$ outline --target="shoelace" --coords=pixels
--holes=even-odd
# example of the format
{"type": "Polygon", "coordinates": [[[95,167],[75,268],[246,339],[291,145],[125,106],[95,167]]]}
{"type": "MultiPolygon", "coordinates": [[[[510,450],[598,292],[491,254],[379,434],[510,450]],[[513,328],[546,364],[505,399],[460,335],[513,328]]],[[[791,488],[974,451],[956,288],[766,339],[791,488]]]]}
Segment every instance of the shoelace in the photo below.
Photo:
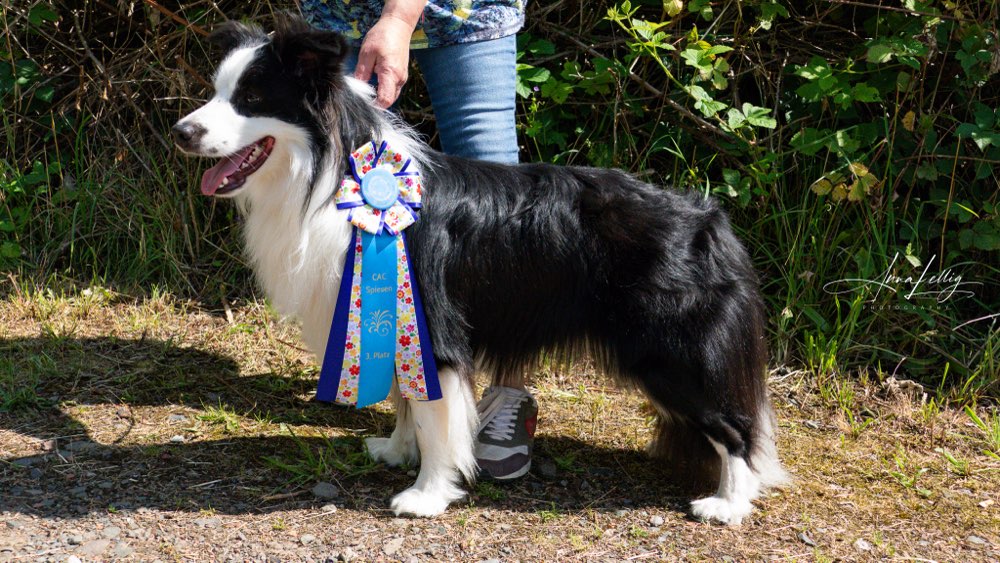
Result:
{"type": "Polygon", "coordinates": [[[510,440],[513,436],[517,414],[522,398],[507,392],[503,389],[497,389],[481,416],[481,420],[478,434],[485,431],[486,435],[495,440],[510,440]]]}

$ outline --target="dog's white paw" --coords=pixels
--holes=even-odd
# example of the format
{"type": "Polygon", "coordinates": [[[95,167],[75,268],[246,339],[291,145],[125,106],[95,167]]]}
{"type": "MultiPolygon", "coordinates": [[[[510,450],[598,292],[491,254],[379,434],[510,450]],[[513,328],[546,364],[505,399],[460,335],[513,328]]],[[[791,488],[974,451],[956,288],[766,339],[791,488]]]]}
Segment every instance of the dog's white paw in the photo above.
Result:
{"type": "Polygon", "coordinates": [[[736,500],[727,499],[717,496],[713,496],[691,502],[691,512],[695,517],[705,520],[714,520],[729,525],[739,525],[745,516],[749,515],[753,508],[752,504],[748,499],[736,500]]]}
{"type": "Polygon", "coordinates": [[[418,452],[415,444],[408,448],[404,445],[401,446],[398,441],[391,438],[370,437],[365,439],[366,447],[369,455],[373,460],[381,462],[393,467],[399,466],[406,463],[415,462],[418,458],[418,452]]]}
{"type": "Polygon", "coordinates": [[[412,486],[397,495],[391,500],[391,509],[398,516],[406,515],[420,517],[433,517],[443,514],[452,500],[458,500],[449,498],[450,495],[443,495],[439,493],[425,491],[412,486]]]}

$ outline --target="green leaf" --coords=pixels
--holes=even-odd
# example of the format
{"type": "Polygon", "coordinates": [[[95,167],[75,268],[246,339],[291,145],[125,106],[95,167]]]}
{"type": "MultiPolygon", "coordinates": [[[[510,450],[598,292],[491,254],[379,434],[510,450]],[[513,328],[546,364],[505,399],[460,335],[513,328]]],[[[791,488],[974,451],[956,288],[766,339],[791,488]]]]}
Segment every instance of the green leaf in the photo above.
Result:
{"type": "Polygon", "coordinates": [[[529,82],[542,83],[549,79],[551,73],[548,69],[535,67],[529,65],[519,64],[517,70],[518,77],[522,80],[529,82]]]}
{"type": "Polygon", "coordinates": [[[11,259],[18,258],[21,254],[21,248],[16,242],[7,241],[0,244],[0,257],[11,259]]]}
{"type": "Polygon", "coordinates": [[[749,123],[755,126],[771,129],[775,128],[777,124],[776,120],[772,117],[769,109],[756,106],[745,102],[742,107],[742,111],[749,123]]]}
{"type": "Polygon", "coordinates": [[[867,52],[866,57],[868,61],[876,64],[888,62],[892,57],[894,53],[893,49],[887,45],[882,43],[877,43],[870,46],[867,52]]]}
{"type": "Polygon", "coordinates": [[[705,51],[706,54],[712,56],[721,54],[735,50],[731,47],[723,45],[716,45],[712,46],[705,51]]]}
{"type": "Polygon", "coordinates": [[[780,16],[786,18],[790,16],[786,8],[782,5],[776,2],[765,2],[760,5],[761,14],[759,22],[761,27],[766,30],[770,30],[775,19],[780,16]]]}
{"type": "Polygon", "coordinates": [[[717,101],[701,87],[696,85],[686,86],[685,90],[695,99],[695,108],[699,110],[705,117],[713,117],[720,111],[728,107],[725,103],[717,101]]]}
{"type": "Polygon", "coordinates": [[[663,7],[665,12],[671,17],[677,16],[684,8],[684,4],[683,0],[663,0],[663,7]]]}
{"type": "Polygon", "coordinates": [[[44,21],[54,22],[58,20],[58,14],[48,6],[43,4],[37,4],[31,8],[28,14],[28,20],[32,25],[39,26],[44,21]]]}
{"type": "Polygon", "coordinates": [[[746,124],[747,120],[744,114],[738,108],[730,108],[727,113],[727,117],[726,122],[731,129],[735,130],[746,124]]]}
{"type": "Polygon", "coordinates": [[[547,81],[542,85],[541,90],[542,95],[551,99],[558,104],[564,103],[573,90],[573,85],[553,79],[547,81]]]}
{"type": "Polygon", "coordinates": [[[805,128],[794,134],[790,141],[790,145],[797,151],[807,156],[813,156],[821,150],[832,135],[828,129],[820,130],[813,128],[805,128]]]}
{"type": "Polygon", "coordinates": [[[996,133],[992,131],[985,131],[976,124],[966,123],[962,123],[956,129],[956,134],[961,138],[971,138],[981,151],[985,151],[990,145],[1000,146],[1000,133],[996,133]]]}
{"type": "Polygon", "coordinates": [[[54,86],[44,86],[37,89],[35,93],[35,97],[40,100],[46,103],[51,103],[54,95],[54,86]]]}
{"type": "Polygon", "coordinates": [[[859,148],[859,142],[851,136],[848,130],[838,130],[834,135],[836,146],[841,149],[844,153],[851,154],[859,148]]]}
{"type": "Polygon", "coordinates": [[[711,4],[711,0],[691,0],[688,5],[688,10],[692,13],[698,13],[702,19],[706,21],[711,20],[713,14],[713,10],[711,4]]]}
{"type": "Polygon", "coordinates": [[[555,53],[555,44],[550,41],[543,39],[538,39],[531,42],[526,48],[527,51],[535,55],[551,55],[555,53]]]}
{"type": "Polygon", "coordinates": [[[859,82],[853,86],[852,96],[854,100],[867,103],[877,102],[881,100],[878,90],[864,82],[859,82]]]}

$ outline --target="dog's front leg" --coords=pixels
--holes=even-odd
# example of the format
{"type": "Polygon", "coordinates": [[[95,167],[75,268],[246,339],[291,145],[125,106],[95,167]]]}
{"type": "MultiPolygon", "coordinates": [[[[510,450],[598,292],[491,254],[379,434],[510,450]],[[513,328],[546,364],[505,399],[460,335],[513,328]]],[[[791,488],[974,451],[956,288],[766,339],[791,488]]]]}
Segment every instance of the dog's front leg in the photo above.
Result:
{"type": "Polygon", "coordinates": [[[443,367],[438,371],[443,398],[436,401],[407,401],[420,455],[421,464],[416,484],[392,498],[391,507],[395,514],[428,517],[442,514],[449,504],[464,497],[466,492],[459,486],[462,478],[469,482],[475,479],[476,465],[473,449],[477,415],[469,382],[456,370],[450,367],[443,367]]]}
{"type": "Polygon", "coordinates": [[[399,466],[405,463],[416,463],[419,459],[413,415],[410,406],[411,401],[402,399],[397,388],[393,386],[390,394],[396,411],[396,424],[390,438],[372,437],[364,439],[369,454],[375,461],[379,461],[393,467],[399,466]]]}

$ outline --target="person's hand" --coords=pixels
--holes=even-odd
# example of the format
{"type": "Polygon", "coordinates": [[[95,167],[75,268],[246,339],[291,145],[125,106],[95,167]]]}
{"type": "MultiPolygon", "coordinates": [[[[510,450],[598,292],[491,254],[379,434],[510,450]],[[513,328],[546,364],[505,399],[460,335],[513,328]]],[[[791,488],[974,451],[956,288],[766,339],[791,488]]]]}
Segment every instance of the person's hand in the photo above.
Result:
{"type": "Polygon", "coordinates": [[[389,14],[383,14],[382,18],[368,31],[360,49],[354,77],[368,83],[373,72],[378,78],[376,104],[385,109],[389,108],[397,99],[408,77],[409,55],[409,45],[414,26],[403,19],[389,14]]]}

